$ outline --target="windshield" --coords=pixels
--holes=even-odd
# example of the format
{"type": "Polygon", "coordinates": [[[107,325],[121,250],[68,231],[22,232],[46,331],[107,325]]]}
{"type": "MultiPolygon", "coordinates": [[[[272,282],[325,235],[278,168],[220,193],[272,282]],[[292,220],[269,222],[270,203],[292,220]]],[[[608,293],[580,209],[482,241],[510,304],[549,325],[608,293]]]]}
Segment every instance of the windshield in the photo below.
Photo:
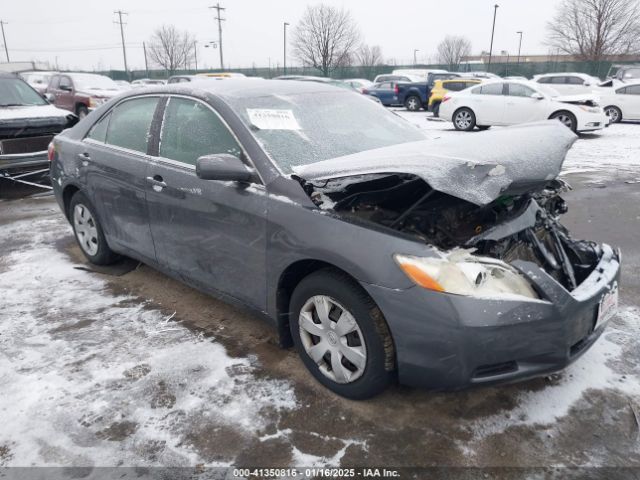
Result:
{"type": "Polygon", "coordinates": [[[25,82],[22,80],[14,78],[2,78],[0,81],[0,107],[13,106],[42,105],[46,105],[47,103],[38,93],[25,82]]]}
{"type": "Polygon", "coordinates": [[[319,92],[285,95],[272,95],[248,98],[234,98],[228,99],[243,121],[252,131],[265,150],[285,173],[291,173],[294,166],[300,166],[373,149],[427,139],[427,135],[408,122],[361,95],[356,93],[337,90],[333,92],[319,92]]]}
{"type": "Polygon", "coordinates": [[[22,74],[23,78],[30,84],[37,84],[41,85],[42,84],[46,85],[51,77],[51,74],[35,73],[29,73],[27,74],[22,74]]]}
{"type": "Polygon", "coordinates": [[[93,74],[73,74],[71,77],[77,90],[119,90],[118,85],[112,80],[106,76],[93,74]]]}

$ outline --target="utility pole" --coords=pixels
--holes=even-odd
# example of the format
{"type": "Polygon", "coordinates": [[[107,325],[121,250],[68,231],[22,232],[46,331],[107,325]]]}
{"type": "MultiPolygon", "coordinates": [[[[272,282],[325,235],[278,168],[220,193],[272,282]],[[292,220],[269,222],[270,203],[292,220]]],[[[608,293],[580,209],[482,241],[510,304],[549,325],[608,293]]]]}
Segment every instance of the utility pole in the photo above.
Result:
{"type": "Polygon", "coordinates": [[[491,67],[492,53],[493,43],[494,37],[495,25],[497,10],[499,6],[500,5],[496,4],[495,3],[494,8],[493,24],[492,28],[491,41],[490,45],[489,58],[487,71],[489,71],[490,65],[491,67]]]}
{"type": "Polygon", "coordinates": [[[197,40],[193,43],[194,52],[195,66],[195,70],[197,74],[198,69],[197,50],[197,40]]]}
{"type": "Polygon", "coordinates": [[[219,51],[220,57],[220,66],[221,70],[224,70],[223,54],[222,35],[222,22],[226,20],[221,16],[221,12],[226,9],[220,6],[218,2],[215,6],[208,7],[216,10],[217,14],[215,18],[218,22],[218,30],[219,36],[218,41],[220,49],[219,51]]]}
{"type": "Polygon", "coordinates": [[[10,59],[7,45],[4,27],[4,26],[8,23],[0,19],[0,27],[2,31],[3,43],[4,45],[7,62],[10,62],[10,59]]]}
{"type": "Polygon", "coordinates": [[[517,59],[517,63],[519,66],[521,52],[522,38],[523,32],[521,31],[515,32],[520,35],[518,53],[517,59]]]}
{"type": "Polygon", "coordinates": [[[417,58],[416,54],[420,51],[418,49],[414,49],[413,54],[413,65],[416,66],[417,64],[417,58]]]}
{"type": "MultiPolygon", "coordinates": [[[[125,74],[129,80],[129,74],[127,62],[125,43],[124,36],[122,15],[127,15],[129,13],[118,10],[113,13],[118,14],[118,20],[114,22],[120,25],[121,36],[122,44],[123,56],[124,60],[125,74]]],[[[146,61],[146,54],[145,59],[146,61]]]]}
{"type": "Polygon", "coordinates": [[[143,43],[143,47],[145,66],[145,74],[147,78],[149,75],[148,68],[148,64],[146,47],[146,43],[144,41],[143,43]]]}
{"type": "Polygon", "coordinates": [[[286,75],[286,60],[287,56],[286,55],[287,35],[287,25],[288,27],[290,23],[284,22],[284,31],[283,52],[283,74],[286,75]]]}

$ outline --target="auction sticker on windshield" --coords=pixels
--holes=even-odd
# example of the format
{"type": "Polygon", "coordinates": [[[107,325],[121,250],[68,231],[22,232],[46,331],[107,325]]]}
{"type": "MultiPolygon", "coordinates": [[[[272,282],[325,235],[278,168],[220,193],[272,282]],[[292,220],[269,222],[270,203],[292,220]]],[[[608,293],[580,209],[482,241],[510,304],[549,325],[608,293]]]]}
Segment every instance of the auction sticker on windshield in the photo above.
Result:
{"type": "Polygon", "coordinates": [[[618,307],[618,288],[616,282],[608,293],[604,294],[600,302],[597,321],[594,329],[596,329],[605,324],[617,313],[618,307]]]}
{"type": "Polygon", "coordinates": [[[301,128],[296,119],[292,110],[272,109],[247,109],[247,114],[252,125],[262,130],[300,130],[301,128]]]}

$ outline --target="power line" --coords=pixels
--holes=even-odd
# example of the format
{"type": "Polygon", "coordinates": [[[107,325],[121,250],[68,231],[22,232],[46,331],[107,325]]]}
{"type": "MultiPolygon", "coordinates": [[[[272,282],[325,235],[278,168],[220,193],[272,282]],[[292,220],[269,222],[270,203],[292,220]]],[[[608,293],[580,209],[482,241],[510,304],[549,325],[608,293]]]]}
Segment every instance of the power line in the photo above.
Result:
{"type": "Polygon", "coordinates": [[[2,33],[4,47],[7,60],[7,62],[10,62],[10,59],[5,35],[4,26],[8,23],[0,19],[0,26],[2,33]]]}
{"type": "Polygon", "coordinates": [[[129,76],[128,69],[126,52],[124,36],[122,15],[127,15],[129,14],[120,10],[113,12],[118,14],[118,20],[113,23],[119,23],[120,27],[122,45],[122,49],[123,53],[124,61],[125,72],[127,77],[129,76]]]}
{"type": "Polygon", "coordinates": [[[220,56],[220,66],[221,70],[224,70],[223,54],[222,35],[222,26],[221,22],[227,20],[221,17],[221,11],[227,10],[222,7],[221,8],[218,2],[215,6],[211,6],[208,8],[217,10],[217,15],[214,19],[218,21],[219,44],[220,50],[219,49],[220,56]]]}

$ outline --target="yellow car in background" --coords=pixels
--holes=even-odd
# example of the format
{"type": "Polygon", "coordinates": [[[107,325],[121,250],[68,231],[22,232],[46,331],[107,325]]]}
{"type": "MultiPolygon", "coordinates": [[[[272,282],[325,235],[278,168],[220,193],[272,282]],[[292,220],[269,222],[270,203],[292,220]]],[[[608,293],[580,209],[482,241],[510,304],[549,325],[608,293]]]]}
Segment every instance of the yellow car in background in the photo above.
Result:
{"type": "Polygon", "coordinates": [[[434,117],[438,117],[440,104],[446,93],[450,91],[460,91],[480,83],[483,80],[472,78],[454,78],[456,79],[444,80],[435,80],[428,102],[428,110],[433,112],[434,117]]]}

